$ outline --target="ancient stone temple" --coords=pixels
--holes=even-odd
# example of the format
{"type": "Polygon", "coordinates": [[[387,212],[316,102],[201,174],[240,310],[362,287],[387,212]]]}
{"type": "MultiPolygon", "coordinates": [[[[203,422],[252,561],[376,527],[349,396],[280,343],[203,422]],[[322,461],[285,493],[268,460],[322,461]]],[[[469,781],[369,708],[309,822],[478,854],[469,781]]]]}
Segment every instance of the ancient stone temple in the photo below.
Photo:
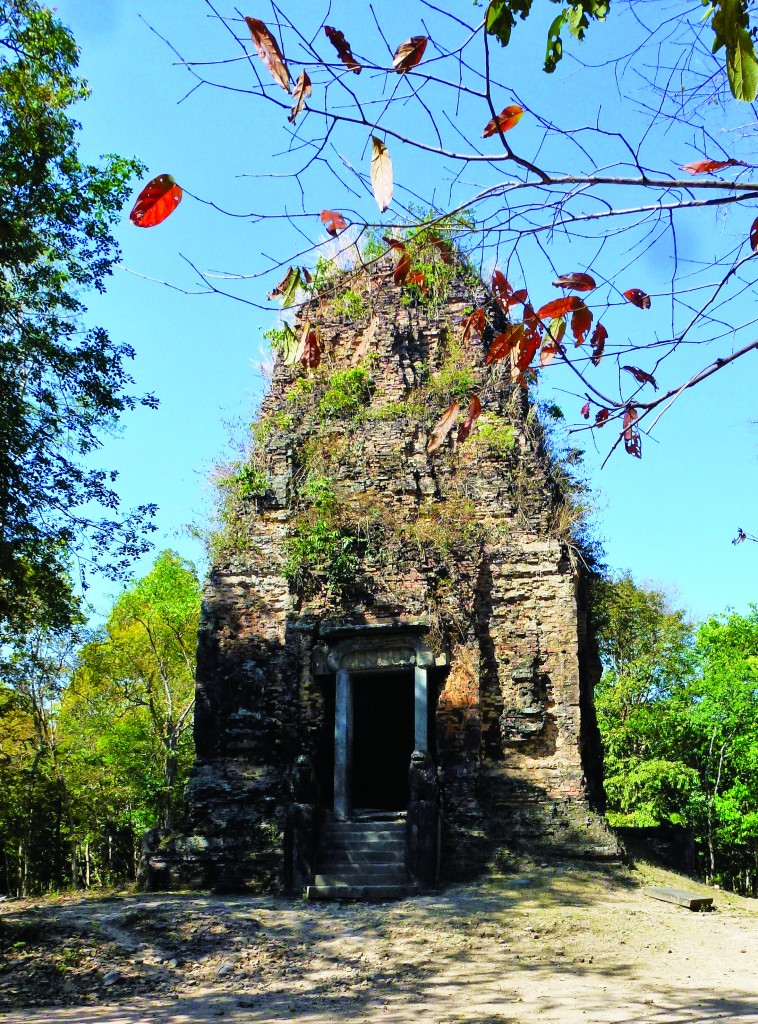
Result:
{"type": "Polygon", "coordinates": [[[216,561],[207,583],[199,642],[195,733],[197,757],[187,790],[183,829],[150,838],[145,863],[146,885],[306,890],[310,896],[387,896],[500,868],[513,850],[554,851],[573,856],[615,856],[618,848],[602,822],[601,754],[591,698],[600,665],[587,628],[585,568],[571,536],[577,514],[525,389],[513,381],[509,360],[484,363],[491,340],[504,323],[503,315],[473,275],[453,270],[429,292],[396,286],[388,257],[368,271],[334,278],[297,316],[298,359],[279,357],[257,422],[251,458],[229,480],[216,561]],[[457,422],[433,455],[427,450],[434,426],[457,401],[457,422]],[[474,394],[483,411],[467,439],[458,431],[474,394]],[[485,307],[488,322],[481,333],[466,327],[467,313],[485,307]]]}

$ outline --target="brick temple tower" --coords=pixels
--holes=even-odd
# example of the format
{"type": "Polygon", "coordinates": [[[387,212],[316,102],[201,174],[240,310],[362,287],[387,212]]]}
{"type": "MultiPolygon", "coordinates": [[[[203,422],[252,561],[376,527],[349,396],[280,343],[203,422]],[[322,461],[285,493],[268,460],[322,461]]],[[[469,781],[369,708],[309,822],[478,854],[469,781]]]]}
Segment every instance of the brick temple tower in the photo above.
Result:
{"type": "Polygon", "coordinates": [[[575,514],[562,471],[548,452],[542,427],[506,361],[485,365],[485,354],[503,316],[473,275],[453,271],[434,297],[396,286],[389,258],[366,270],[331,279],[328,298],[315,298],[298,313],[294,337],[316,339],[315,368],[280,355],[256,425],[251,458],[225,481],[226,496],[216,558],[207,582],[199,641],[195,733],[197,757],[187,790],[183,830],[150,837],[144,866],[146,885],[304,889],[311,895],[388,895],[449,879],[465,879],[494,868],[514,849],[553,851],[574,856],[616,856],[618,847],[602,821],[601,753],[591,696],[601,666],[587,630],[585,570],[570,537],[575,514]],[[465,443],[453,428],[435,454],[428,454],[429,435],[445,409],[457,400],[462,416],[475,393],[483,412],[465,443]],[[464,337],[465,314],[484,306],[492,326],[464,337]]]}

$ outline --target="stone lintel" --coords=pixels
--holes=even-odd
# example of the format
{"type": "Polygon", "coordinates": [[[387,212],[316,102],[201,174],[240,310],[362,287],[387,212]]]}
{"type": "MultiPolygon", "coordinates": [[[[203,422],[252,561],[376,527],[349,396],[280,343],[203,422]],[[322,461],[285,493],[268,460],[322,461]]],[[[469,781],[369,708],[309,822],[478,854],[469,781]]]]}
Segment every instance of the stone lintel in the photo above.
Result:
{"type": "Polygon", "coordinates": [[[352,626],[327,624],[319,629],[320,640],[313,649],[312,660],[312,670],[315,675],[323,675],[344,669],[352,673],[424,668],[448,664],[447,653],[436,654],[427,646],[421,634],[427,630],[429,624],[419,621],[397,623],[357,625],[352,626]]]}
{"type": "Polygon", "coordinates": [[[359,635],[384,635],[390,633],[406,633],[419,634],[429,631],[429,622],[424,619],[394,619],[390,621],[351,623],[343,621],[321,621],[318,625],[319,636],[325,639],[334,639],[359,635]]]}

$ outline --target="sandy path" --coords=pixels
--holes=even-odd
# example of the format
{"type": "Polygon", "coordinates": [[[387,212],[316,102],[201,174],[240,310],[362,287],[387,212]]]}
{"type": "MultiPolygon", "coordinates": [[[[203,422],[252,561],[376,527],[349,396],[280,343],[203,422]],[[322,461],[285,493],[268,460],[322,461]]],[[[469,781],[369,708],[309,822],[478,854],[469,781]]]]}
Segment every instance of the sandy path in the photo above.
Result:
{"type": "MultiPolygon", "coordinates": [[[[241,900],[191,896],[129,897],[115,906],[88,901],[56,910],[72,929],[93,929],[110,943],[96,971],[83,976],[80,988],[68,994],[69,1003],[81,992],[80,1005],[57,1008],[24,1006],[21,994],[14,1009],[0,1015],[1,1024],[194,1024],[291,1021],[303,1024],[343,1021],[509,1024],[605,1024],[728,1021],[758,1024],[758,904],[716,892],[716,912],[699,915],[644,896],[639,881],[682,885],[682,880],[647,870],[645,877],[565,865],[552,868],[530,867],[518,876],[384,906],[315,905],[264,898],[241,900]],[[109,967],[121,970],[124,980],[106,989],[95,983],[109,967]],[[173,952],[180,964],[168,968],[161,961],[173,952]]],[[[3,984],[8,971],[0,969],[0,996],[3,984]]]]}

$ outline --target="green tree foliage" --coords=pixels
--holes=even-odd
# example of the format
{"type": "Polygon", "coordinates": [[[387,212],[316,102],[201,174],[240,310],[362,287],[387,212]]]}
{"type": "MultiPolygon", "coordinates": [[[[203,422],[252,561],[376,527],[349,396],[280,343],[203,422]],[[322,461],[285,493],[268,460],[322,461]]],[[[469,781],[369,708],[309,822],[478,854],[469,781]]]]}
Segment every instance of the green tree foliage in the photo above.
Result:
{"type": "Polygon", "coordinates": [[[66,766],[62,751],[57,709],[72,666],[75,635],[35,630],[14,646],[0,666],[0,845],[4,851],[5,883],[22,894],[38,886],[50,887],[59,884],[64,874],[66,857],[70,854],[75,875],[77,854],[74,836],[74,812],[66,775],[66,766]]]}
{"type": "Polygon", "coordinates": [[[170,822],[193,756],[190,726],[194,694],[194,655],[201,591],[193,568],[172,552],[162,552],[150,573],[123,593],[114,606],[102,634],[79,648],[79,637],[70,633],[29,633],[0,666],[0,889],[18,893],[119,882],[135,876],[140,839],[146,828],[170,822]]]}
{"type": "MultiPolygon", "coordinates": [[[[726,56],[726,72],[732,94],[738,100],[753,102],[758,94],[758,58],[755,52],[749,17],[749,6],[747,0],[701,0],[705,8],[704,19],[709,18],[714,35],[712,47],[714,54],[725,48],[726,56]]],[[[611,5],[610,0],[551,0],[561,6],[560,13],[552,19],[548,32],[544,69],[548,74],[554,71],[563,54],[562,30],[566,28],[579,41],[583,40],[592,20],[603,21],[609,16],[611,5]]],[[[517,17],[524,21],[532,12],[534,0],[492,0],[488,3],[485,20],[486,31],[497,39],[503,47],[509,45],[517,17]]]]}
{"type": "Polygon", "coordinates": [[[686,622],[682,612],[670,609],[663,593],[637,587],[629,575],[599,584],[598,601],[601,617],[600,651],[605,669],[595,700],[605,751],[605,781],[612,823],[645,826],[667,821],[689,822],[690,798],[696,799],[696,779],[680,756],[687,744],[686,717],[680,716],[687,684],[694,672],[693,644],[694,628],[686,622]]]}
{"type": "Polygon", "coordinates": [[[706,799],[706,835],[709,873],[735,883],[741,876],[751,878],[753,888],[758,874],[758,680],[758,606],[752,605],[748,616],[733,614],[707,620],[698,630],[697,644],[700,672],[692,687],[694,720],[697,730],[696,759],[706,799]]]}
{"type": "Polygon", "coordinates": [[[84,647],[74,682],[75,691],[89,700],[119,707],[142,735],[138,745],[150,747],[151,759],[161,766],[155,781],[155,796],[160,812],[160,823],[167,828],[172,828],[175,808],[181,793],[180,768],[191,754],[191,732],[194,697],[195,653],[200,609],[200,586],[193,568],[173,552],[164,551],[157,559],[150,573],[122,595],[115,603],[102,636],[84,647]]]}
{"type": "Polygon", "coordinates": [[[142,168],[135,161],[109,156],[98,166],[84,164],[77,153],[77,125],[68,110],[88,95],[85,83],[75,73],[79,57],[74,39],[49,10],[33,0],[0,0],[0,391],[0,626],[24,630],[42,620],[55,627],[69,625],[76,612],[68,576],[73,552],[81,565],[97,565],[117,576],[145,546],[142,528],[153,510],[146,506],[127,516],[117,516],[118,499],[112,487],[116,474],[90,468],[89,457],[100,446],[99,434],[113,427],[122,411],[135,405],[124,363],[134,355],[130,346],[114,343],[102,328],[84,326],[83,292],[103,289],[120,252],[110,231],[128,195],[130,178],[142,168]]]}
{"type": "Polygon", "coordinates": [[[668,822],[685,824],[694,830],[702,869],[709,877],[746,892],[756,892],[758,882],[758,605],[746,615],[731,614],[711,619],[696,628],[657,591],[637,587],[629,576],[599,584],[598,603],[601,621],[601,650],[605,671],[595,698],[604,746],[609,819],[615,825],[652,826],[668,822]]]}

